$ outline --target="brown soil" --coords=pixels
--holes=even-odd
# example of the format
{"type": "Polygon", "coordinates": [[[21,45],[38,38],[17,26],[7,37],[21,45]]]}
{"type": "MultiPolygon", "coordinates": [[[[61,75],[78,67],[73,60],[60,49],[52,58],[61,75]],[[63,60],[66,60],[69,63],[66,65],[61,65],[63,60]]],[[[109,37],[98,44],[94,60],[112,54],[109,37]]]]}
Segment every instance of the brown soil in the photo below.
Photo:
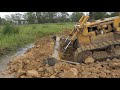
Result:
{"type": "Polygon", "coordinates": [[[16,73],[16,77],[23,78],[120,78],[120,60],[115,58],[113,60],[107,59],[106,61],[98,62],[100,61],[94,62],[94,60],[89,60],[94,58],[90,58],[85,62],[87,63],[82,63],[78,65],[74,65],[59,61],[55,66],[44,65],[43,63],[43,59],[46,58],[52,54],[52,52],[54,44],[50,37],[51,36],[47,36],[47,37],[42,38],[37,41],[36,40],[35,46],[27,51],[24,56],[18,57],[13,60],[9,63],[9,66],[8,71],[11,73],[16,73]]]}

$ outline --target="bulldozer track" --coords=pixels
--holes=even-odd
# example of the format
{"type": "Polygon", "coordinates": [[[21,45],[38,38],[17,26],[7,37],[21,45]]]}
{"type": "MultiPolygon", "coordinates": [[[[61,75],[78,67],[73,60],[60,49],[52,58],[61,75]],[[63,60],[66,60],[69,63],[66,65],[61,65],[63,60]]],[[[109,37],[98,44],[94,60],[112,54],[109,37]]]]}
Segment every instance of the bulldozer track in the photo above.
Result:
{"type": "MultiPolygon", "coordinates": [[[[93,43],[86,45],[84,45],[78,48],[77,49],[75,52],[74,61],[78,60],[78,58],[77,58],[80,54],[88,51],[95,52],[93,51],[98,51],[98,53],[100,49],[101,50],[106,51],[107,48],[113,46],[120,45],[120,40],[116,40],[112,41],[106,41],[99,43],[94,43],[93,45],[93,43]]],[[[119,58],[120,56],[119,54],[113,54],[115,55],[111,55],[103,56],[102,58],[102,56],[98,58],[94,58],[96,57],[93,58],[97,61],[100,60],[102,60],[102,61],[108,58],[112,59],[115,58],[119,58]]],[[[85,53],[85,54],[86,54],[87,53],[85,53]]]]}
{"type": "Polygon", "coordinates": [[[115,40],[117,41],[108,41],[96,44],[92,44],[81,46],[81,47],[77,49],[79,53],[80,53],[87,50],[91,50],[104,48],[112,45],[120,45],[120,40],[115,40]]]}

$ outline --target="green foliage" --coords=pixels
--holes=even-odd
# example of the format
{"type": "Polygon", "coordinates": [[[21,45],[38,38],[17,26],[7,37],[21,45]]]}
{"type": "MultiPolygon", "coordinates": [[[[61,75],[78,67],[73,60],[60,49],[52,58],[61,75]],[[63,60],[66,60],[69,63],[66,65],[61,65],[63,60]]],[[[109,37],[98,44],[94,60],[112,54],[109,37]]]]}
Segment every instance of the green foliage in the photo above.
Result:
{"type": "Polygon", "coordinates": [[[119,14],[119,12],[112,12],[110,15],[112,17],[120,15],[119,14]]]}
{"type": "Polygon", "coordinates": [[[57,23],[57,25],[65,25],[67,23],[63,22],[61,23],[57,23]]]}
{"type": "Polygon", "coordinates": [[[77,12],[73,12],[70,18],[71,18],[71,21],[76,22],[78,22],[81,17],[83,14],[84,13],[77,12]]]}
{"type": "Polygon", "coordinates": [[[57,16],[57,12],[36,12],[36,15],[38,23],[54,23],[55,21],[55,17],[57,16]]]}
{"type": "Polygon", "coordinates": [[[88,13],[93,13],[93,19],[98,20],[99,19],[112,17],[120,15],[117,13],[119,12],[90,12],[88,13]]]}
{"type": "Polygon", "coordinates": [[[68,19],[69,15],[67,12],[60,12],[58,18],[58,22],[68,22],[69,21],[69,17],[68,19]]]}
{"type": "Polygon", "coordinates": [[[34,24],[32,27],[33,30],[37,28],[36,27],[34,24]]]}
{"type": "Polygon", "coordinates": [[[19,32],[19,28],[14,25],[10,24],[11,23],[6,23],[4,27],[3,28],[2,33],[6,35],[14,34],[18,34],[19,32]]]}
{"type": "Polygon", "coordinates": [[[43,25],[42,28],[48,28],[48,25],[43,25]]]}
{"type": "MultiPolygon", "coordinates": [[[[7,34],[9,33],[4,34],[0,35],[0,48],[6,50],[15,50],[17,48],[29,43],[33,43],[35,40],[36,39],[46,36],[57,33],[61,32],[65,29],[62,28],[66,28],[71,29],[73,28],[73,23],[67,23],[60,25],[56,24],[58,23],[51,24],[53,23],[49,23],[45,24],[36,24],[24,25],[20,25],[16,28],[19,28],[19,34],[7,34]],[[34,27],[34,31],[33,29],[34,27]]],[[[11,29],[11,27],[14,28],[14,27],[11,26],[14,26],[10,24],[6,24],[3,28],[5,29],[3,30],[2,30],[2,26],[0,30],[0,31],[4,31],[4,30],[6,31],[9,32],[6,30],[10,30],[8,31],[12,32],[10,31],[14,29],[11,29]]]]}
{"type": "Polygon", "coordinates": [[[19,27],[17,26],[12,26],[14,27],[13,30],[13,34],[19,34],[19,27]]]}
{"type": "Polygon", "coordinates": [[[27,12],[24,17],[26,18],[29,24],[32,24],[36,23],[36,16],[34,12],[27,12]]]}
{"type": "Polygon", "coordinates": [[[68,22],[69,20],[68,16],[70,15],[66,12],[36,12],[36,15],[38,23],[50,23],[63,22],[68,22]]]}
{"type": "MultiPolygon", "coordinates": [[[[82,12],[73,12],[70,16],[70,14],[67,13],[69,12],[28,12],[24,14],[23,15],[19,13],[16,14],[6,15],[5,18],[6,19],[0,18],[0,23],[1,25],[5,23],[6,21],[6,20],[12,23],[17,22],[19,23],[17,24],[22,24],[22,22],[28,24],[26,23],[31,24],[35,24],[39,23],[37,24],[51,23],[55,23],[68,22],[72,21],[73,22],[78,22],[81,17],[84,13],[82,12]]],[[[118,12],[88,12],[90,13],[94,13],[93,17],[95,20],[98,19],[109,17],[111,17],[118,16],[118,12]]]]}
{"type": "Polygon", "coordinates": [[[106,12],[94,12],[94,19],[96,20],[100,19],[105,18],[105,16],[106,12]]]}
{"type": "Polygon", "coordinates": [[[5,19],[0,17],[0,25],[5,25],[3,24],[7,21],[5,19]]]}

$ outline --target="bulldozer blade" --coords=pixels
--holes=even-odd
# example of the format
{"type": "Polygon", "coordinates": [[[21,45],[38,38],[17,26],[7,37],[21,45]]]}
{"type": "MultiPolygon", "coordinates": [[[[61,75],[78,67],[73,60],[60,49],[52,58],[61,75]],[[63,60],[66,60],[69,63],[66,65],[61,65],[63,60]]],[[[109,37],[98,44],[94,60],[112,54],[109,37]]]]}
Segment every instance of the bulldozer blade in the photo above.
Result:
{"type": "Polygon", "coordinates": [[[60,50],[60,37],[56,36],[56,39],[53,52],[52,56],[46,59],[45,62],[47,64],[51,66],[54,66],[57,62],[57,60],[60,60],[59,52],[60,50]]]}
{"type": "Polygon", "coordinates": [[[53,57],[49,57],[49,58],[43,60],[43,64],[45,65],[48,64],[49,66],[53,66],[57,63],[57,59],[53,57]]]}

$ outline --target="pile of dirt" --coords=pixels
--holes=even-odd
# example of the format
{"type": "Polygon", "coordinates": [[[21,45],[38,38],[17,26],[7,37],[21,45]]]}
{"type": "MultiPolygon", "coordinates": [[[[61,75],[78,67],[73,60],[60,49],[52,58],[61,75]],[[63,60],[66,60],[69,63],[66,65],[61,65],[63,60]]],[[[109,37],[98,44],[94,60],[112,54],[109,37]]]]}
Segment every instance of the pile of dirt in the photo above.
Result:
{"type": "Polygon", "coordinates": [[[44,65],[43,60],[45,58],[52,54],[52,52],[54,44],[52,40],[51,41],[50,36],[42,38],[40,40],[36,41],[35,46],[27,51],[24,56],[18,57],[13,60],[9,63],[9,66],[8,71],[11,73],[16,73],[16,77],[23,78],[120,78],[120,60],[115,58],[113,60],[107,59],[106,61],[98,62],[100,61],[94,62],[94,59],[91,57],[87,58],[87,60],[83,63],[77,65],[73,65],[68,63],[62,62],[59,61],[55,66],[44,65]]]}
{"type": "Polygon", "coordinates": [[[25,72],[29,70],[39,70],[40,67],[43,67],[43,64],[40,63],[42,63],[44,58],[47,57],[52,54],[53,45],[54,45],[53,41],[52,41],[50,36],[47,37],[39,39],[41,40],[36,41],[35,45],[36,46],[28,50],[25,54],[26,55],[24,55],[20,57],[14,58],[9,64],[9,70],[11,73],[20,71],[21,72],[25,71],[25,72]]]}

